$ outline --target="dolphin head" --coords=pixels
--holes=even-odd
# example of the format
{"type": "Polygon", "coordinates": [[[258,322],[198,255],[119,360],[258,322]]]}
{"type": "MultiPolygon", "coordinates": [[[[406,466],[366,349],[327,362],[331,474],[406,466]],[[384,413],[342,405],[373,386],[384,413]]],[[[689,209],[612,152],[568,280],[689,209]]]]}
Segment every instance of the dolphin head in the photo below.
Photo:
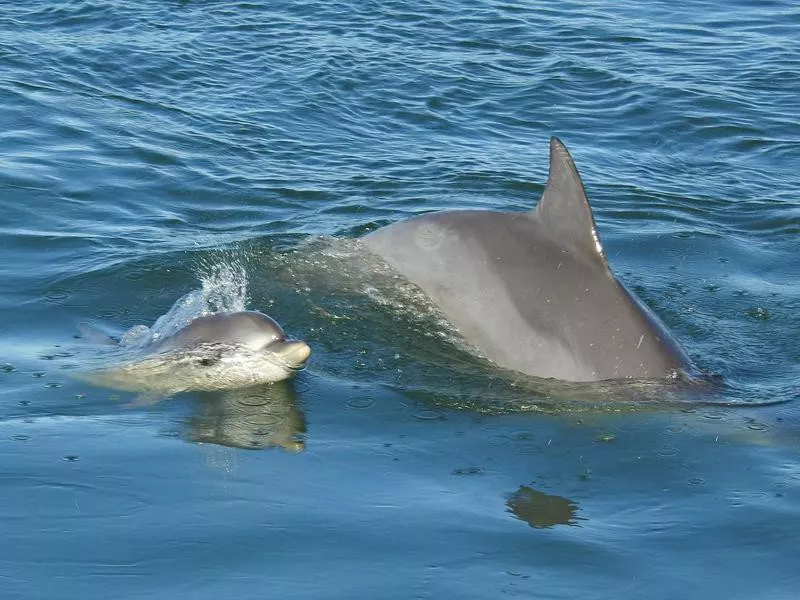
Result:
{"type": "Polygon", "coordinates": [[[290,368],[295,369],[302,368],[310,356],[311,350],[308,344],[300,340],[284,339],[280,339],[265,346],[265,350],[273,353],[290,368]]]}
{"type": "Polygon", "coordinates": [[[282,327],[273,319],[267,315],[257,311],[241,311],[229,313],[219,313],[198,318],[173,335],[166,338],[158,344],[157,351],[161,351],[196,346],[200,344],[229,344],[245,348],[249,350],[268,354],[289,369],[299,369],[304,365],[311,353],[310,347],[304,341],[288,339],[282,327]]]}
{"type": "MultiPolygon", "coordinates": [[[[304,341],[289,339],[280,325],[273,319],[267,315],[256,311],[243,311],[234,313],[224,313],[204,318],[209,320],[217,317],[215,325],[219,324],[223,330],[214,341],[234,343],[245,346],[253,350],[271,354],[288,368],[293,369],[298,369],[304,366],[311,353],[311,349],[304,341]]],[[[202,327],[203,323],[199,323],[197,327],[202,327]]],[[[198,323],[199,319],[189,327],[198,323]]]]}
{"type": "Polygon", "coordinates": [[[281,381],[291,377],[304,366],[312,351],[304,341],[288,339],[281,326],[267,315],[253,310],[214,314],[197,318],[175,333],[154,340],[149,343],[126,345],[124,341],[118,345],[120,354],[114,356],[116,363],[93,370],[89,375],[90,380],[102,386],[167,396],[186,391],[209,391],[246,388],[281,381]]]}

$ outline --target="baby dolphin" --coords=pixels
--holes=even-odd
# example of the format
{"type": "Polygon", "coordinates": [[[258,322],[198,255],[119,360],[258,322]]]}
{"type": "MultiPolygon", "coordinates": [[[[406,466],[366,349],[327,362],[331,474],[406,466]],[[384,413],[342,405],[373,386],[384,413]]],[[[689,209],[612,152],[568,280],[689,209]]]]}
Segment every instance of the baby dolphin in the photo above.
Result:
{"type": "Polygon", "coordinates": [[[365,246],[426,293],[463,337],[485,357],[500,366],[537,377],[579,382],[626,378],[653,379],[669,377],[689,370],[689,361],[660,320],[614,276],[603,250],[580,175],[563,142],[551,137],[549,175],[543,196],[534,210],[521,212],[465,210],[428,213],[380,229],[362,238],[365,246]]]}
{"type": "Polygon", "coordinates": [[[310,348],[305,342],[287,339],[281,326],[273,319],[267,315],[257,311],[240,311],[242,312],[219,313],[197,318],[174,334],[153,343],[153,351],[158,352],[196,346],[200,344],[228,343],[247,348],[254,351],[267,351],[279,356],[289,365],[301,366],[310,356],[310,348]]]}
{"type": "MultiPolygon", "coordinates": [[[[170,395],[185,391],[210,391],[240,388],[279,381],[290,377],[305,364],[311,353],[310,347],[304,341],[287,339],[283,329],[273,318],[256,311],[242,311],[208,315],[197,318],[173,334],[158,338],[143,327],[146,333],[125,336],[117,346],[121,355],[116,357],[113,365],[92,371],[87,377],[90,381],[104,386],[156,395],[170,395]]],[[[84,327],[82,331],[86,337],[98,342],[98,335],[84,327]]],[[[106,343],[117,343],[105,336],[106,343]]]]}

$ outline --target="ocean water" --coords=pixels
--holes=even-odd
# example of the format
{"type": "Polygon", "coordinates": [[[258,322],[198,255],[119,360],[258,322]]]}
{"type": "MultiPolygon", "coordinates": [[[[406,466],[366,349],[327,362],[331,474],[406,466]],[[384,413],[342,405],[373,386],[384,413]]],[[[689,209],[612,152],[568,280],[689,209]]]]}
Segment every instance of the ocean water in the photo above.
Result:
{"type": "Polygon", "coordinates": [[[71,1],[0,2],[0,322],[0,598],[442,598],[797,598],[800,512],[800,319],[800,10],[789,0],[714,2],[440,2],[71,1]],[[698,366],[724,383],[706,404],[614,404],[599,386],[590,403],[536,392],[464,351],[424,298],[394,281],[360,253],[354,237],[423,211],[470,208],[526,210],[537,202],[546,177],[548,137],[563,138],[583,175],[607,255],[617,275],[659,314],[698,366]],[[256,309],[269,313],[314,348],[309,367],[290,382],[250,391],[184,394],[156,402],[93,385],[79,376],[91,358],[76,329],[84,321],[118,332],[141,324],[171,328],[190,315],[180,298],[198,300],[189,310],[256,309]]]}

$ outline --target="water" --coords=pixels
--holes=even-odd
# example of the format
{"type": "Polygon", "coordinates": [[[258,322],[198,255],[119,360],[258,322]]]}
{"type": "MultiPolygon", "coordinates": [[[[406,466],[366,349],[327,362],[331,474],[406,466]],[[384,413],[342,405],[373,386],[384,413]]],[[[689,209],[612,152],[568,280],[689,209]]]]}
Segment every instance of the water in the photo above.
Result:
{"type": "Polygon", "coordinates": [[[432,597],[794,598],[798,584],[795,528],[800,516],[798,413],[800,273],[800,13],[791,2],[675,3],[311,2],[271,6],[245,2],[25,1],[0,5],[0,257],[0,449],[2,453],[0,587],[3,598],[432,597]],[[466,208],[527,209],[544,187],[548,136],[564,138],[583,174],[607,254],[618,275],[664,319],[698,365],[726,382],[711,406],[550,403],[461,350],[448,329],[413,291],[388,296],[346,239],[423,210],[466,208]],[[130,405],[135,395],[90,386],[74,376],[85,360],[74,339],[77,323],[90,320],[115,330],[155,323],[186,293],[204,293],[221,307],[246,305],[269,313],[315,349],[310,366],[292,383],[240,394],[186,394],[148,406],[130,405]],[[777,401],[773,406],[724,406],[777,401]]]}

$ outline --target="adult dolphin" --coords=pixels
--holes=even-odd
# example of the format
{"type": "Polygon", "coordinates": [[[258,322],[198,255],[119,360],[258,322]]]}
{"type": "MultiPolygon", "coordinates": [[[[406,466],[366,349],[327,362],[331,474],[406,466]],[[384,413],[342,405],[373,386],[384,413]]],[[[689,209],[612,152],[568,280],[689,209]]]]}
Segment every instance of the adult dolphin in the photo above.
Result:
{"type": "Polygon", "coordinates": [[[550,141],[549,179],[537,208],[527,212],[479,211],[447,211],[424,214],[380,229],[362,238],[367,248],[424,291],[465,338],[481,354],[498,365],[536,377],[578,382],[626,378],[647,379],[670,377],[689,370],[690,362],[658,318],[630,291],[616,279],[606,259],[580,175],[565,145],[554,136],[550,141]]]}

